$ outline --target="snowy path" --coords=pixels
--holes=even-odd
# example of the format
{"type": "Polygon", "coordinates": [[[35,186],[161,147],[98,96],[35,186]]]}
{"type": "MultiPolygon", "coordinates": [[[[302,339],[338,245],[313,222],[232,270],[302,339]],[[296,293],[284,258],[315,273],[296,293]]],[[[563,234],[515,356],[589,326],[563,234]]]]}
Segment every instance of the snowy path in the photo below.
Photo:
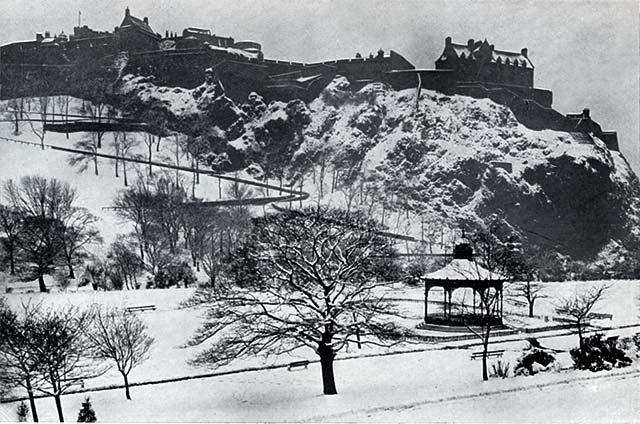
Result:
{"type": "Polygon", "coordinates": [[[426,421],[485,422],[538,422],[542,423],[557,422],[599,422],[635,422],[640,416],[640,395],[637,389],[640,382],[640,374],[635,375],[558,384],[542,388],[532,387],[528,390],[441,402],[426,402],[420,405],[346,414],[334,420],[344,422],[393,422],[426,421]]]}

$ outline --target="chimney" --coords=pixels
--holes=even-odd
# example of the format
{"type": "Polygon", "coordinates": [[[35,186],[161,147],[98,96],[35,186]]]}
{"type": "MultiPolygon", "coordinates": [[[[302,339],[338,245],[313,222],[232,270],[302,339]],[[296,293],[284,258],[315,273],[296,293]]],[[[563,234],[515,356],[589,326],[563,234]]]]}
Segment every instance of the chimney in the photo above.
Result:
{"type": "Polygon", "coordinates": [[[492,43],[490,46],[490,50],[492,53],[495,49],[495,47],[492,43]]]}
{"type": "Polygon", "coordinates": [[[144,17],[143,19],[144,23],[148,25],[149,24],[148,17],[144,17]]]}
{"type": "Polygon", "coordinates": [[[36,33],[36,40],[37,42],[41,42],[43,40],[43,36],[42,33],[36,33]]]}
{"type": "Polygon", "coordinates": [[[452,44],[452,40],[450,36],[449,36],[445,38],[445,46],[450,46],[452,44]]]}
{"type": "Polygon", "coordinates": [[[128,6],[127,6],[125,10],[125,17],[131,16],[130,15],[130,10],[128,6]]]}
{"type": "Polygon", "coordinates": [[[590,109],[586,108],[584,109],[583,110],[583,118],[587,118],[590,119],[590,109]]]}
{"type": "Polygon", "coordinates": [[[50,32],[49,31],[45,31],[44,37],[46,38],[50,38],[51,36],[50,32]]]}
{"type": "Polygon", "coordinates": [[[469,39],[467,44],[467,48],[471,51],[473,51],[475,46],[475,42],[474,39],[469,39]]]}
{"type": "Polygon", "coordinates": [[[522,48],[521,51],[522,56],[525,56],[523,57],[528,58],[528,49],[526,48],[522,48]]]}

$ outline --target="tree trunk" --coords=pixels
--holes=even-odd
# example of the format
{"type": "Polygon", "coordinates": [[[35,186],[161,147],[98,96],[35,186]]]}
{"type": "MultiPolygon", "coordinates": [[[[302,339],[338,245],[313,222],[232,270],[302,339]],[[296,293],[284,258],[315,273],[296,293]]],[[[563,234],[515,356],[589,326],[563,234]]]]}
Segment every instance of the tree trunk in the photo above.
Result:
{"type": "Polygon", "coordinates": [[[94,155],[94,161],[93,159],[94,165],[94,172],[97,177],[99,175],[98,168],[98,159],[97,155],[94,155]]]}
{"type": "Polygon", "coordinates": [[[69,273],[68,277],[74,279],[75,277],[75,275],[73,267],[70,261],[69,261],[67,265],[68,267],[69,273]]]}
{"type": "Polygon", "coordinates": [[[483,373],[483,381],[487,381],[488,380],[487,361],[487,351],[485,346],[485,349],[483,353],[482,361],[483,373]]]}
{"type": "Polygon", "coordinates": [[[151,176],[152,176],[152,151],[153,141],[150,141],[148,145],[148,175],[151,176]]]}
{"type": "Polygon", "coordinates": [[[124,186],[126,187],[128,186],[128,182],[126,168],[126,161],[123,160],[122,163],[123,168],[124,186]]]}
{"type": "Polygon", "coordinates": [[[333,369],[333,363],[335,355],[331,347],[323,343],[319,345],[318,352],[320,358],[322,374],[323,388],[323,393],[326,395],[333,395],[337,394],[333,369]]]}
{"type": "Polygon", "coordinates": [[[128,378],[127,374],[123,373],[122,374],[124,379],[125,389],[126,398],[127,400],[131,400],[129,384],[128,378]]]}
{"type": "Polygon", "coordinates": [[[583,339],[582,328],[582,324],[580,320],[578,320],[577,323],[577,327],[579,339],[579,345],[581,352],[583,349],[583,339]]]}
{"type": "Polygon", "coordinates": [[[38,276],[39,290],[43,293],[47,292],[47,288],[46,288],[44,280],[43,275],[41,272],[38,276]]]}
{"type": "Polygon", "coordinates": [[[32,414],[33,422],[39,422],[38,414],[37,413],[34,394],[33,393],[33,389],[32,389],[30,380],[27,377],[26,383],[29,400],[31,410],[32,414]]]}
{"type": "Polygon", "coordinates": [[[15,275],[15,264],[14,251],[14,247],[12,246],[9,250],[10,268],[10,275],[15,275]]]}
{"type": "Polygon", "coordinates": [[[529,317],[533,318],[534,316],[534,302],[532,299],[529,303],[529,317]]]}
{"type": "Polygon", "coordinates": [[[58,414],[59,422],[64,422],[64,419],[62,407],[60,396],[60,394],[55,394],[54,397],[58,414]]]}

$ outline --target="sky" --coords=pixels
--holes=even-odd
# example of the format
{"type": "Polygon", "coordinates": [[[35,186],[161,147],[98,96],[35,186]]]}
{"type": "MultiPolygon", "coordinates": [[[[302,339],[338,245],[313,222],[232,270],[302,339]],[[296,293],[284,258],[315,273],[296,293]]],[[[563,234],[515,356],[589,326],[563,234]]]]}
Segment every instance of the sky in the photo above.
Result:
{"type": "Polygon", "coordinates": [[[516,51],[526,46],[535,68],[535,87],[553,90],[555,109],[563,113],[577,112],[589,107],[593,119],[599,122],[604,130],[617,131],[622,151],[636,172],[640,174],[640,5],[637,0],[404,0],[90,0],[0,0],[0,42],[33,39],[36,32],[48,31],[70,33],[78,21],[78,10],[83,24],[95,29],[112,31],[122,20],[125,7],[129,6],[133,15],[141,18],[147,16],[153,29],[162,34],[167,30],[177,32],[188,26],[210,28],[214,34],[261,42],[266,58],[302,61],[316,61],[352,57],[358,52],[365,56],[380,49],[397,51],[419,68],[431,68],[443,49],[445,37],[451,36],[454,42],[465,43],[470,38],[487,40],[498,49],[516,51]]]}

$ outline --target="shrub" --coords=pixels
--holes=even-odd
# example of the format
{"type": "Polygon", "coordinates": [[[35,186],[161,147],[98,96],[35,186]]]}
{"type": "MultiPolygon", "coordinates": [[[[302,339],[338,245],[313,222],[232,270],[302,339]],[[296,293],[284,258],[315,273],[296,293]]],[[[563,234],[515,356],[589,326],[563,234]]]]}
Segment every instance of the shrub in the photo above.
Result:
{"type": "Polygon", "coordinates": [[[190,266],[185,260],[181,262],[172,262],[162,268],[155,274],[151,283],[151,288],[166,288],[179,285],[182,282],[186,288],[187,287],[196,283],[196,278],[195,274],[190,266]]]}
{"type": "Polygon", "coordinates": [[[503,362],[502,360],[498,360],[497,362],[492,364],[490,373],[490,377],[495,378],[499,377],[500,378],[506,378],[509,376],[510,368],[510,364],[507,362],[503,362]]]}
{"type": "Polygon", "coordinates": [[[86,397],[79,412],[77,422],[97,422],[97,418],[94,411],[89,397],[86,397]]]}
{"type": "Polygon", "coordinates": [[[27,422],[30,409],[28,405],[23,401],[17,406],[16,413],[18,418],[18,422],[27,422]]]}
{"type": "Polygon", "coordinates": [[[582,349],[578,348],[574,348],[570,352],[572,358],[576,369],[586,369],[595,372],[616,367],[625,367],[631,364],[631,359],[627,357],[623,350],[619,349],[616,344],[617,338],[602,339],[602,334],[597,334],[585,338],[582,349]]]}
{"type": "Polygon", "coordinates": [[[533,365],[536,364],[545,368],[556,361],[555,357],[549,353],[539,349],[534,349],[524,354],[518,361],[514,369],[514,375],[532,375],[540,371],[533,365]]]}

